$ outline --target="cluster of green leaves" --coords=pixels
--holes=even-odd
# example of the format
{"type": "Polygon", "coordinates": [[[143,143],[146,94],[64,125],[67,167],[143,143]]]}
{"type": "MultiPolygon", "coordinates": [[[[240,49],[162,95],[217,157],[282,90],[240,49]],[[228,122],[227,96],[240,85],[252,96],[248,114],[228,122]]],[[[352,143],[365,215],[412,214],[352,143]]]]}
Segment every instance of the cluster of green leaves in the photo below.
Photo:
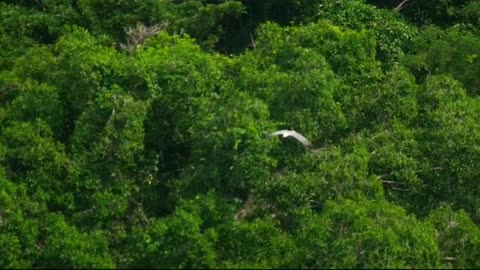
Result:
{"type": "Polygon", "coordinates": [[[342,0],[235,1],[231,0],[133,1],[50,0],[46,1],[3,1],[0,6],[0,214],[0,268],[476,268],[480,267],[480,204],[478,187],[480,156],[480,42],[478,26],[478,1],[440,1],[417,1],[399,12],[383,9],[380,1],[342,0]],[[313,141],[316,149],[308,151],[292,138],[267,139],[265,135],[278,129],[294,129],[313,141]],[[128,37],[126,30],[139,31],[155,25],[163,25],[126,51],[121,46],[128,37]]]}

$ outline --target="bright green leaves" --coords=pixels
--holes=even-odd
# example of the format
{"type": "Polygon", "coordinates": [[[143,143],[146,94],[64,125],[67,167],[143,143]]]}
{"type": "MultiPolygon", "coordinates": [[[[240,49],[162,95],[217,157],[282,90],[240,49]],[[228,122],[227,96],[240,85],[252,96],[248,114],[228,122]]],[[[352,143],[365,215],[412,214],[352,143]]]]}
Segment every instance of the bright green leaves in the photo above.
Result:
{"type": "Polygon", "coordinates": [[[18,89],[16,98],[12,100],[8,107],[4,111],[4,124],[12,123],[12,121],[27,122],[34,122],[37,120],[41,120],[50,127],[51,130],[55,132],[57,136],[62,127],[63,116],[61,102],[56,88],[45,84],[38,84],[31,81],[27,81],[24,83],[20,83],[17,85],[18,89]]]}
{"type": "Polygon", "coordinates": [[[231,192],[238,189],[244,190],[253,186],[260,185],[269,177],[269,170],[275,161],[270,157],[268,153],[272,146],[265,136],[268,131],[273,130],[273,125],[267,121],[268,115],[265,104],[258,100],[244,93],[237,93],[231,92],[230,94],[214,100],[204,114],[207,118],[200,118],[196,121],[191,123],[190,134],[187,138],[191,145],[190,162],[184,169],[182,175],[187,178],[180,180],[174,180],[175,185],[183,183],[188,179],[194,185],[187,188],[196,192],[213,188],[231,192]]]}
{"type": "Polygon", "coordinates": [[[16,235],[2,231],[2,234],[0,236],[0,247],[1,245],[0,251],[3,255],[0,261],[1,266],[7,268],[30,268],[31,266],[30,262],[21,257],[25,255],[21,249],[20,241],[16,235]]]}
{"type": "Polygon", "coordinates": [[[116,163],[121,164],[127,169],[132,167],[143,152],[144,131],[143,124],[145,120],[148,106],[145,102],[136,100],[121,89],[117,87],[111,90],[105,89],[94,101],[90,103],[80,117],[76,125],[73,137],[73,143],[72,147],[75,154],[87,154],[89,162],[95,162],[100,160],[109,161],[115,160],[116,163]]]}
{"type": "Polygon", "coordinates": [[[65,154],[63,145],[59,143],[52,138],[52,133],[48,126],[42,121],[37,121],[32,123],[26,122],[15,122],[10,126],[4,129],[0,136],[0,144],[4,145],[4,153],[1,161],[2,165],[6,167],[7,176],[18,183],[25,183],[28,187],[30,193],[34,198],[51,202],[53,201],[56,205],[70,205],[69,194],[64,192],[64,181],[67,171],[67,158],[65,154]]]}
{"type": "Polygon", "coordinates": [[[215,4],[204,4],[209,1],[189,0],[174,6],[174,9],[177,14],[181,14],[183,18],[174,22],[175,28],[184,30],[190,35],[196,39],[203,48],[208,49],[212,48],[220,43],[227,43],[225,35],[225,28],[229,26],[226,22],[232,21],[238,18],[245,13],[243,4],[239,1],[215,1],[215,4]]]}
{"type": "Polygon", "coordinates": [[[114,77],[115,57],[115,50],[104,47],[99,40],[90,35],[85,29],[77,28],[73,28],[71,32],[61,37],[55,46],[55,52],[58,54],[56,58],[56,72],[53,73],[52,84],[56,85],[60,90],[61,95],[65,102],[66,107],[65,111],[68,112],[70,117],[76,118],[81,112],[88,101],[94,98],[101,89],[109,86],[109,77],[114,77]]]}
{"type": "Polygon", "coordinates": [[[108,255],[108,241],[104,234],[100,231],[93,231],[89,233],[80,232],[74,227],[68,224],[61,215],[55,214],[50,214],[44,218],[41,241],[39,247],[41,253],[36,263],[50,268],[81,268],[85,267],[94,268],[115,268],[112,258],[108,255]]]}
{"type": "Polygon", "coordinates": [[[303,267],[314,268],[378,268],[410,268],[414,267],[427,268],[439,267],[439,251],[434,238],[434,229],[408,215],[400,208],[381,200],[371,201],[360,198],[356,200],[345,200],[329,201],[323,213],[305,223],[304,228],[300,233],[297,241],[301,251],[299,261],[303,267]]]}
{"type": "Polygon", "coordinates": [[[56,64],[55,59],[48,47],[44,46],[37,47],[32,47],[16,60],[10,72],[20,79],[27,80],[34,80],[40,83],[50,82],[49,78],[51,78],[54,73],[55,68],[56,64]]]}
{"type": "Polygon", "coordinates": [[[36,247],[39,230],[36,218],[40,216],[46,209],[44,202],[32,198],[28,191],[29,189],[26,184],[18,184],[7,180],[3,168],[0,168],[0,252],[4,255],[0,257],[0,266],[7,268],[27,268],[32,267],[32,261],[38,254],[38,248],[36,247]]]}
{"type": "Polygon", "coordinates": [[[132,254],[133,261],[130,263],[130,267],[161,268],[208,268],[215,267],[215,262],[216,256],[212,242],[215,237],[214,231],[202,231],[200,227],[202,223],[201,217],[180,209],[171,216],[167,218],[163,219],[154,220],[144,228],[134,229],[130,240],[128,252],[132,254]]]}
{"type": "Polygon", "coordinates": [[[220,265],[221,267],[232,268],[280,268],[289,266],[293,259],[293,252],[295,248],[294,242],[289,235],[278,228],[276,222],[267,218],[262,219],[257,219],[251,222],[236,222],[227,226],[223,226],[219,227],[217,249],[219,254],[219,258],[223,261],[220,265]]]}
{"type": "MultiPolygon", "coordinates": [[[[306,137],[322,140],[327,140],[333,138],[345,129],[347,122],[338,103],[334,100],[335,86],[335,80],[333,75],[324,63],[325,66],[316,68],[303,73],[287,73],[288,79],[287,83],[279,82],[273,86],[275,92],[271,102],[272,117],[283,126],[289,128],[291,127],[302,132],[306,137]]],[[[308,54],[298,59],[299,62],[309,57],[308,54]]],[[[309,70],[309,66],[303,66],[297,70],[305,69],[309,70]]],[[[325,61],[320,58],[317,63],[321,63],[325,61]]]]}
{"type": "Polygon", "coordinates": [[[311,15],[303,17],[303,20],[309,21],[322,20],[326,19],[330,21],[335,25],[347,27],[359,31],[367,29],[375,35],[376,40],[377,58],[381,60],[383,68],[390,69],[398,65],[399,60],[405,50],[408,50],[412,40],[417,35],[417,30],[398,16],[390,12],[381,10],[371,5],[364,3],[366,1],[350,0],[331,1],[325,0],[318,0],[314,1],[308,1],[310,5],[314,5],[310,10],[315,10],[315,15],[310,11],[304,12],[311,15]]]}
{"type": "Polygon", "coordinates": [[[147,143],[161,146],[163,138],[170,137],[175,141],[171,143],[181,143],[186,139],[188,127],[195,121],[201,121],[198,116],[210,106],[210,98],[214,97],[220,74],[219,65],[223,59],[211,57],[202,53],[199,47],[193,44],[192,40],[173,37],[163,33],[147,44],[147,48],[138,52],[133,60],[132,65],[126,72],[129,76],[136,77],[145,84],[147,98],[151,98],[152,111],[147,126],[156,134],[150,134],[156,138],[147,137],[147,143]]]}
{"type": "MultiPolygon", "coordinates": [[[[47,213],[45,205],[35,196],[31,196],[30,192],[31,188],[25,184],[15,184],[5,179],[3,173],[0,177],[0,249],[3,254],[0,259],[1,267],[22,268],[29,268],[41,265],[56,268],[60,267],[67,268],[80,268],[84,267],[101,268],[115,268],[114,264],[108,253],[108,242],[102,232],[96,231],[89,233],[80,232],[65,221],[62,214],[47,213]]],[[[58,196],[58,190],[51,190],[56,192],[58,196]]]]}
{"type": "MultiPolygon", "coordinates": [[[[234,94],[232,89],[232,93],[227,97],[218,100],[214,107],[216,111],[214,120],[200,130],[195,137],[201,140],[199,136],[203,136],[206,143],[211,145],[203,150],[200,159],[205,157],[208,162],[213,162],[223,165],[221,169],[225,178],[228,183],[227,187],[232,186],[232,188],[244,188],[262,184],[269,174],[269,168],[274,164],[274,160],[269,157],[268,152],[271,148],[271,146],[265,137],[266,133],[273,128],[272,124],[268,122],[268,115],[267,106],[262,102],[244,93],[234,94]],[[210,154],[204,150],[208,151],[213,150],[210,154]],[[210,156],[212,159],[208,161],[210,156]]],[[[200,154],[199,149],[196,149],[196,153],[200,154]]]]}
{"type": "Polygon", "coordinates": [[[470,95],[475,96],[479,95],[480,83],[480,72],[478,68],[480,61],[480,42],[478,35],[467,30],[462,29],[462,27],[452,27],[446,30],[442,30],[434,26],[430,26],[424,28],[418,37],[415,38],[411,51],[404,61],[422,81],[427,74],[449,74],[462,83],[470,95]]]}
{"type": "Polygon", "coordinates": [[[42,25],[42,16],[39,16],[36,12],[14,5],[3,3],[0,3],[0,12],[2,16],[0,20],[0,69],[5,69],[11,67],[17,57],[21,56],[30,47],[36,43],[36,38],[44,33],[44,25],[42,25]]]}
{"type": "Polygon", "coordinates": [[[449,76],[442,75],[444,76],[432,76],[427,79],[423,86],[422,90],[419,94],[419,102],[421,107],[421,111],[426,113],[425,114],[424,120],[431,119],[435,112],[445,111],[445,108],[451,106],[455,106],[455,104],[459,104],[467,100],[466,96],[466,92],[460,83],[449,76]]]}
{"type": "MultiPolygon", "coordinates": [[[[149,170],[143,171],[140,165],[143,161],[144,153],[144,123],[148,106],[145,102],[136,100],[117,86],[110,90],[105,89],[95,100],[89,103],[77,122],[72,139],[72,153],[75,164],[75,169],[70,177],[80,193],[76,195],[87,212],[94,210],[93,214],[101,220],[123,215],[127,210],[130,198],[138,190],[140,186],[146,183],[146,178],[153,172],[149,170]]],[[[82,214],[83,218],[87,217],[82,214]]]]}
{"type": "Polygon", "coordinates": [[[467,4],[446,1],[434,8],[431,1],[421,1],[427,15],[436,10],[449,13],[445,18],[464,18],[467,23],[446,29],[425,27],[417,37],[417,28],[406,23],[397,12],[377,9],[363,1],[288,0],[284,1],[215,1],[205,0],[93,1],[47,0],[0,3],[0,235],[0,267],[126,268],[399,268],[478,267],[478,226],[480,205],[478,184],[480,157],[480,104],[478,100],[478,45],[475,26],[478,0],[467,4]],[[314,143],[313,149],[307,149],[291,137],[270,138],[266,135],[279,129],[294,129],[314,143]],[[212,52],[238,51],[238,55],[220,55],[212,52]]]}
{"type": "Polygon", "coordinates": [[[305,26],[298,27],[282,28],[271,23],[263,25],[258,31],[257,47],[259,51],[264,53],[269,60],[268,54],[271,54],[280,66],[285,66],[284,62],[288,59],[293,60],[297,53],[304,51],[299,48],[309,49],[324,56],[334,72],[350,81],[356,81],[362,78],[368,81],[377,79],[380,75],[379,63],[375,59],[375,40],[371,34],[365,31],[357,32],[340,28],[325,21],[321,21],[317,23],[311,23],[305,26]]]}
{"type": "Polygon", "coordinates": [[[397,68],[387,73],[384,80],[372,89],[366,91],[364,100],[370,103],[366,105],[367,114],[365,119],[371,119],[372,116],[378,124],[395,121],[400,121],[407,124],[412,123],[417,116],[418,111],[417,98],[418,87],[415,83],[415,80],[411,73],[401,68],[397,68]]]}
{"type": "Polygon", "coordinates": [[[400,121],[408,125],[414,122],[417,116],[418,111],[417,96],[418,88],[413,77],[408,71],[403,68],[396,68],[386,73],[383,80],[370,84],[362,86],[347,86],[338,91],[338,99],[341,99],[342,108],[353,130],[360,130],[363,128],[374,129],[380,126],[382,127],[387,126],[396,121],[400,121]]]}
{"type": "Polygon", "coordinates": [[[340,84],[335,75],[339,77],[351,75],[350,71],[332,70],[332,67],[347,59],[339,59],[327,52],[336,46],[341,47],[344,40],[339,41],[337,36],[343,37],[342,32],[338,29],[326,23],[322,23],[285,30],[274,24],[266,24],[259,30],[256,51],[241,58],[239,63],[243,64],[241,71],[240,87],[246,91],[264,100],[269,103],[272,118],[284,127],[292,128],[301,132],[306,136],[321,140],[330,140],[345,129],[347,123],[340,106],[335,99],[340,84]],[[252,63],[256,65],[256,71],[250,67],[252,63]]]}
{"type": "Polygon", "coordinates": [[[479,267],[479,263],[478,258],[480,250],[480,230],[476,224],[472,222],[468,214],[462,210],[458,211],[454,211],[449,207],[444,206],[431,212],[427,220],[430,223],[436,228],[437,232],[436,238],[438,243],[444,264],[448,268],[474,268],[479,267]]]}
{"type": "Polygon", "coordinates": [[[422,175],[428,185],[423,196],[429,198],[435,204],[444,201],[452,202],[454,205],[468,210],[474,219],[478,219],[476,194],[478,190],[476,183],[479,173],[477,166],[480,161],[480,154],[478,146],[480,141],[479,110],[479,104],[477,100],[466,97],[465,91],[458,82],[444,76],[431,77],[425,84],[422,95],[425,111],[419,119],[423,129],[418,136],[418,140],[422,142],[420,146],[423,155],[427,160],[427,166],[422,175]]]}
{"type": "Polygon", "coordinates": [[[124,36],[124,28],[136,25],[139,21],[148,25],[163,24],[167,25],[166,30],[170,33],[187,33],[195,38],[205,49],[211,49],[224,35],[224,27],[225,22],[234,18],[238,18],[244,11],[243,5],[237,1],[222,1],[222,3],[208,4],[204,4],[203,1],[195,0],[176,2],[162,0],[158,1],[154,0],[142,1],[114,1],[112,0],[99,2],[88,0],[82,0],[79,4],[79,8],[86,16],[86,20],[92,32],[112,35],[114,38],[119,39],[124,36]]]}
{"type": "Polygon", "coordinates": [[[383,130],[379,131],[370,135],[364,135],[370,152],[369,167],[370,174],[374,175],[383,185],[387,196],[408,209],[411,202],[407,198],[421,189],[423,180],[418,176],[422,169],[422,163],[417,160],[420,155],[419,143],[416,139],[416,131],[398,122],[394,122],[389,126],[383,127],[383,130]]]}

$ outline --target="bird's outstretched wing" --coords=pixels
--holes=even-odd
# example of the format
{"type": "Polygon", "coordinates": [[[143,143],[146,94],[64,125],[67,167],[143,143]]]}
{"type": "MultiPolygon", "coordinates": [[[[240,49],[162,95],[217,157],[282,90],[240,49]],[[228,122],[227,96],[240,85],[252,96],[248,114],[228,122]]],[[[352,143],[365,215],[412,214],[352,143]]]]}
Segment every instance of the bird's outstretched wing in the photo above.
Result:
{"type": "Polygon", "coordinates": [[[313,145],[309,140],[299,133],[295,131],[292,130],[290,134],[290,136],[294,137],[296,139],[306,147],[313,147],[313,145]]]}
{"type": "Polygon", "coordinates": [[[275,132],[274,132],[267,135],[268,138],[270,138],[281,135],[284,137],[286,137],[290,135],[290,131],[288,130],[280,130],[275,132]]]}
{"type": "Polygon", "coordinates": [[[268,137],[278,136],[279,135],[283,135],[283,137],[288,137],[290,136],[294,138],[298,141],[303,145],[308,148],[313,147],[313,144],[301,134],[293,130],[280,130],[269,134],[268,137]]]}

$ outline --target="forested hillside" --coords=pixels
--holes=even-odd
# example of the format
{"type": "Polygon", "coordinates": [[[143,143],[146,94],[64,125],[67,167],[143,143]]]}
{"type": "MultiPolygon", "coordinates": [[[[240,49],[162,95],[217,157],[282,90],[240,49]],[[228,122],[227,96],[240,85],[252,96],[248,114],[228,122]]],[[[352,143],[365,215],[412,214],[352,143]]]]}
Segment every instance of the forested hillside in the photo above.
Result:
{"type": "Polygon", "coordinates": [[[4,0],[0,2],[0,268],[418,268],[480,268],[480,0],[450,0],[146,0],[4,0]],[[281,129],[296,130],[315,145],[308,149],[292,137],[266,136],[281,129]]]}

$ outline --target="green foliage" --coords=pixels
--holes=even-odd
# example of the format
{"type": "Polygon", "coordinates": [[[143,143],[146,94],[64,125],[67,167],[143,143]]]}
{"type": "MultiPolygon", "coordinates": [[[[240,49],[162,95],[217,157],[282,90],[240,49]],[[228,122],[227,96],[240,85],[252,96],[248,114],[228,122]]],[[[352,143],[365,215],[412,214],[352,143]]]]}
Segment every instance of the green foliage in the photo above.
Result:
{"type": "Polygon", "coordinates": [[[471,19],[476,20],[471,12],[475,13],[475,6],[479,6],[477,0],[470,1],[466,0],[442,0],[440,1],[430,0],[424,1],[415,1],[401,12],[409,19],[417,24],[431,24],[431,23],[442,26],[448,26],[464,22],[469,22],[471,19]]]}
{"type": "Polygon", "coordinates": [[[350,30],[343,30],[327,22],[321,22],[304,26],[284,29],[274,24],[266,24],[259,30],[256,48],[252,55],[246,54],[241,61],[242,66],[239,72],[243,77],[238,78],[240,87],[267,101],[271,105],[270,109],[273,118],[282,124],[297,130],[305,130],[305,135],[320,140],[331,140],[344,132],[348,125],[345,115],[350,113],[359,105],[350,100],[356,94],[343,92],[361,91],[359,84],[368,84],[377,81],[382,75],[379,65],[375,58],[375,46],[373,37],[367,32],[358,33],[350,30]],[[249,65],[253,62],[259,67],[255,69],[249,65]]]}
{"type": "Polygon", "coordinates": [[[185,32],[199,40],[204,48],[212,48],[218,41],[223,32],[222,22],[230,17],[235,18],[239,16],[243,13],[243,7],[241,3],[237,1],[224,1],[214,4],[206,4],[199,0],[176,1],[178,2],[161,0],[137,1],[122,1],[112,0],[99,2],[90,0],[79,1],[79,8],[85,15],[90,29],[98,33],[107,33],[118,39],[124,37],[124,29],[128,27],[133,26],[138,22],[142,22],[148,25],[167,23],[167,30],[171,33],[181,33],[185,32]]]}
{"type": "Polygon", "coordinates": [[[110,91],[106,89],[102,91],[96,99],[91,102],[83,112],[76,124],[75,132],[72,138],[72,151],[74,155],[85,156],[86,161],[93,165],[102,160],[109,161],[113,161],[122,168],[129,169],[133,167],[143,152],[144,131],[143,124],[146,116],[147,104],[141,101],[137,101],[119,88],[115,88],[110,91]]]}
{"type": "Polygon", "coordinates": [[[43,121],[39,120],[32,123],[28,122],[15,122],[10,126],[5,128],[0,136],[0,144],[4,145],[1,163],[6,169],[7,177],[19,183],[23,183],[27,186],[31,196],[35,198],[48,201],[55,205],[62,207],[71,207],[71,193],[64,190],[65,184],[60,180],[65,177],[67,169],[68,161],[64,151],[63,145],[55,141],[52,137],[52,133],[49,128],[43,121]]]}
{"type": "Polygon", "coordinates": [[[37,219],[46,209],[44,201],[32,198],[28,193],[28,188],[26,184],[17,184],[11,181],[7,180],[4,170],[0,167],[0,250],[3,254],[0,259],[0,266],[7,268],[30,268],[33,264],[32,260],[39,254],[38,248],[36,247],[39,230],[37,219]]]}
{"type": "Polygon", "coordinates": [[[76,215],[76,219],[95,221],[96,219],[104,221],[124,215],[128,208],[130,199],[140,186],[145,184],[146,175],[142,172],[141,167],[144,151],[144,132],[143,123],[146,117],[147,105],[144,101],[138,101],[117,87],[111,90],[103,90],[96,99],[89,103],[76,124],[75,132],[72,137],[72,154],[75,166],[70,176],[70,180],[79,193],[76,197],[78,201],[77,205],[87,211],[76,215]]]}
{"type": "Polygon", "coordinates": [[[129,245],[134,260],[130,263],[129,267],[157,268],[210,268],[215,266],[216,255],[211,242],[216,238],[214,231],[207,231],[203,232],[200,228],[202,224],[201,217],[182,210],[177,210],[172,216],[165,219],[153,220],[146,228],[134,229],[129,245]]]}
{"type": "Polygon", "coordinates": [[[18,94],[9,104],[4,110],[5,119],[2,119],[5,125],[16,121],[21,122],[33,122],[37,120],[41,120],[50,127],[51,130],[59,133],[62,127],[62,110],[63,110],[59,96],[58,91],[55,87],[45,84],[39,84],[32,81],[28,80],[23,83],[18,83],[16,87],[18,94]]]}
{"type": "Polygon", "coordinates": [[[385,195],[390,199],[410,210],[415,211],[416,203],[412,198],[422,189],[423,183],[423,179],[418,175],[422,172],[424,165],[419,160],[420,152],[415,130],[411,129],[397,121],[385,127],[380,131],[375,132],[372,134],[364,134],[362,139],[366,140],[371,155],[369,161],[369,172],[377,178],[383,185],[385,189],[385,195]]]}
{"type": "Polygon", "coordinates": [[[147,1],[44,0],[0,2],[0,216],[0,268],[478,268],[480,207],[479,192],[480,133],[478,1],[412,1],[400,11],[389,10],[397,5],[383,1],[268,0],[260,1],[217,0],[147,1]],[[271,137],[266,135],[280,129],[295,129],[314,144],[308,149],[291,137],[271,137]]]}
{"type": "Polygon", "coordinates": [[[473,1],[470,1],[464,4],[460,10],[459,14],[462,19],[477,26],[478,27],[480,20],[479,22],[480,5],[480,1],[476,0],[473,1]]]}
{"type": "Polygon", "coordinates": [[[273,221],[266,219],[261,220],[255,220],[251,222],[242,222],[231,224],[219,228],[217,249],[221,259],[223,260],[222,267],[229,268],[281,268],[289,265],[293,259],[292,252],[295,248],[294,243],[289,235],[279,229],[273,221]]]}
{"type": "Polygon", "coordinates": [[[417,29],[408,24],[405,20],[393,13],[378,9],[374,6],[366,4],[364,0],[341,0],[337,1],[319,0],[313,1],[303,1],[305,6],[303,12],[302,21],[311,21],[328,19],[336,25],[348,27],[358,31],[367,29],[376,36],[376,42],[377,56],[382,62],[383,67],[389,69],[398,65],[399,58],[403,55],[404,51],[411,45],[412,39],[417,35],[417,29]]]}
{"type": "Polygon", "coordinates": [[[435,226],[437,233],[437,240],[440,251],[444,260],[444,265],[449,268],[455,269],[462,268],[479,268],[479,263],[477,259],[480,251],[479,247],[480,243],[479,235],[480,232],[478,226],[472,221],[467,213],[462,210],[458,211],[454,211],[450,207],[444,206],[431,212],[427,220],[429,222],[435,226]]]}
{"type": "MultiPolygon", "coordinates": [[[[75,27],[67,34],[63,35],[55,45],[55,51],[57,55],[55,63],[56,69],[51,75],[49,80],[60,89],[60,93],[62,100],[64,100],[65,111],[69,114],[68,118],[74,120],[81,112],[88,101],[95,97],[97,92],[105,86],[107,75],[112,73],[116,53],[113,49],[102,46],[101,41],[90,35],[87,30],[75,27]]],[[[68,122],[68,126],[73,125],[68,122]]]]}
{"type": "Polygon", "coordinates": [[[22,55],[27,49],[35,44],[40,39],[38,35],[44,34],[44,27],[41,16],[33,10],[27,9],[19,6],[3,3],[0,3],[0,13],[2,14],[0,26],[0,31],[1,35],[0,42],[0,69],[5,69],[10,67],[14,63],[16,58],[22,55]]]}
{"type": "Polygon", "coordinates": [[[474,219],[478,219],[478,203],[476,199],[477,187],[475,183],[479,172],[476,168],[479,161],[480,154],[479,149],[479,104],[477,100],[467,97],[465,91],[459,83],[449,77],[439,76],[432,77],[425,83],[422,98],[426,112],[422,114],[422,121],[423,131],[418,134],[419,138],[423,143],[421,147],[422,155],[427,161],[426,171],[422,173],[422,177],[428,186],[422,196],[428,198],[430,203],[437,204],[444,201],[451,202],[456,206],[464,208],[472,214],[474,219]]]}
{"type": "Polygon", "coordinates": [[[368,153],[363,145],[353,146],[347,141],[342,148],[338,147],[323,148],[320,153],[308,154],[297,157],[292,155],[286,156],[287,160],[279,162],[283,166],[279,166],[265,186],[258,188],[258,192],[265,201],[266,206],[259,206],[259,212],[276,215],[283,228],[288,231],[294,231],[302,226],[304,213],[311,210],[322,211],[327,200],[343,198],[355,198],[360,195],[375,199],[383,198],[383,190],[380,182],[368,172],[369,158],[368,153]]]}
{"type": "Polygon", "coordinates": [[[471,95],[477,96],[479,94],[480,84],[479,80],[480,76],[480,70],[477,68],[480,64],[480,40],[477,35],[468,30],[463,30],[459,27],[453,27],[446,30],[442,30],[436,27],[431,26],[425,28],[415,40],[410,53],[405,59],[405,63],[416,73],[418,77],[422,80],[428,75],[433,74],[449,74],[462,83],[471,95]]]}
{"type": "Polygon", "coordinates": [[[432,268],[439,267],[439,251],[434,238],[434,229],[406,214],[401,208],[389,205],[386,201],[368,201],[364,199],[357,200],[341,200],[327,202],[326,208],[322,214],[311,218],[304,226],[298,237],[301,252],[299,256],[302,268],[418,268],[432,268]]]}
{"type": "Polygon", "coordinates": [[[41,253],[36,261],[36,264],[50,268],[80,268],[84,267],[93,268],[115,268],[115,265],[108,254],[108,242],[102,231],[95,231],[88,233],[83,233],[66,223],[62,216],[57,214],[50,214],[44,218],[42,234],[41,253]]]}

